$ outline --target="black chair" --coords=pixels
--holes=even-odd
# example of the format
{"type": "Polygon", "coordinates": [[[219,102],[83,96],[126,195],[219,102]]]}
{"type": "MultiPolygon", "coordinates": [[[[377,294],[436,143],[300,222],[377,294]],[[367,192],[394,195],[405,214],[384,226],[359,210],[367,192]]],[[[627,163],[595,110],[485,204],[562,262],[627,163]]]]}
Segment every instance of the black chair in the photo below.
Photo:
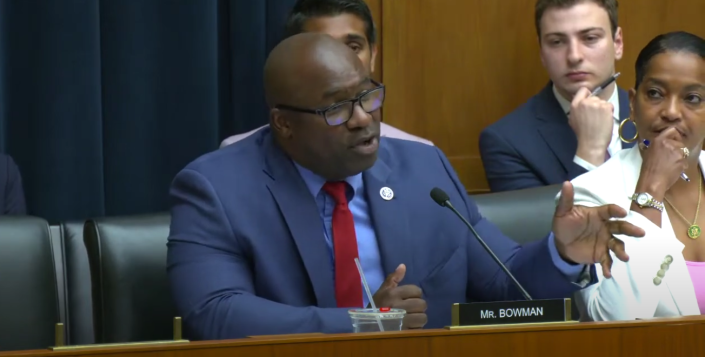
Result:
{"type": "Polygon", "coordinates": [[[111,343],[136,342],[173,339],[173,319],[177,314],[171,298],[166,271],[166,245],[169,232],[170,217],[167,213],[150,215],[126,217],[103,218],[87,221],[84,230],[84,240],[88,255],[91,275],[95,339],[95,343],[111,343]]]}
{"type": "Polygon", "coordinates": [[[497,226],[505,235],[522,244],[543,239],[550,233],[556,205],[556,197],[561,189],[561,184],[542,187],[511,191],[484,194],[470,196],[476,203],[482,216],[497,226]]]}
{"type": "Polygon", "coordinates": [[[57,278],[54,260],[54,252],[48,223],[44,219],[28,216],[1,216],[0,221],[0,351],[6,350],[44,349],[55,344],[54,338],[55,324],[61,322],[59,308],[60,304],[57,278]]]}
{"type": "Polygon", "coordinates": [[[90,271],[87,254],[83,238],[84,221],[75,221],[73,222],[63,222],[58,225],[52,225],[51,229],[54,246],[58,248],[61,253],[57,260],[57,268],[61,305],[62,321],[66,321],[65,335],[67,344],[72,345],[94,344],[93,318],[90,271]]]}
{"type": "MultiPolygon", "coordinates": [[[[562,185],[558,184],[549,186],[471,196],[475,201],[481,214],[488,220],[496,225],[504,234],[518,243],[523,244],[543,239],[551,232],[553,217],[556,206],[556,198],[561,189],[562,185]]],[[[580,312],[577,306],[579,294],[575,294],[572,298],[572,320],[579,320],[580,312]]]]}

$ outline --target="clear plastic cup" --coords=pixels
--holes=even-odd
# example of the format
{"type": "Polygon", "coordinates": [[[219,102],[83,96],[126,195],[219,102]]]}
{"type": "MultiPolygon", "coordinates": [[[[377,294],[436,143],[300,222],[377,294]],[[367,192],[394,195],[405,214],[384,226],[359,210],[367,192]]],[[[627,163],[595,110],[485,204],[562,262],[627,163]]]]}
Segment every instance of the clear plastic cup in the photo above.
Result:
{"type": "Polygon", "coordinates": [[[402,309],[392,309],[388,308],[370,309],[352,309],[348,311],[353,325],[353,332],[357,333],[364,332],[380,332],[380,324],[384,331],[400,331],[402,328],[403,319],[406,313],[406,311],[402,309]]]}

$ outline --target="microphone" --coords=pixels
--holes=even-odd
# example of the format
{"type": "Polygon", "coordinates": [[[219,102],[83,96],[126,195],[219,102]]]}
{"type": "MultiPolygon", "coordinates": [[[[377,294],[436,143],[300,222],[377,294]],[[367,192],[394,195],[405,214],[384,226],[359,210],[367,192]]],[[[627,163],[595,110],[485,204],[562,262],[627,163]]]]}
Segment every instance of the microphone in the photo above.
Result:
{"type": "Polygon", "coordinates": [[[479,235],[474,228],[453,206],[450,201],[448,194],[438,187],[436,187],[431,190],[430,195],[433,200],[442,207],[446,207],[456,214],[471,231],[479,242],[495,261],[510,278],[525,298],[525,299],[530,301],[533,300],[531,297],[508,269],[494,253],[479,235]]]}

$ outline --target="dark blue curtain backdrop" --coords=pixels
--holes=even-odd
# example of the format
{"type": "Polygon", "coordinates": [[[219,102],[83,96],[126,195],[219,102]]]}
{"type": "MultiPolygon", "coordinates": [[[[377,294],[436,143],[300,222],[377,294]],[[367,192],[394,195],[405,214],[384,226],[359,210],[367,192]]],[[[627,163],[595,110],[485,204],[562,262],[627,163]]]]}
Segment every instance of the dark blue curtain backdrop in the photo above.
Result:
{"type": "Polygon", "coordinates": [[[0,150],[13,156],[21,169],[30,213],[53,221],[109,215],[140,214],[168,209],[167,191],[173,176],[190,161],[205,153],[216,149],[223,138],[263,125],[267,119],[262,86],[262,68],[267,54],[282,37],[284,20],[296,0],[0,0],[0,150]]]}

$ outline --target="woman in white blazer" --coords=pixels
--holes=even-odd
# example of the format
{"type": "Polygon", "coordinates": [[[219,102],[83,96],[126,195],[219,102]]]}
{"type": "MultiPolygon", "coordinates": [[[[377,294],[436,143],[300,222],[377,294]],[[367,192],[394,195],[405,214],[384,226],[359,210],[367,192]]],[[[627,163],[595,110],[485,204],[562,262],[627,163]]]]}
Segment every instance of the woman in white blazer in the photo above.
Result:
{"type": "Polygon", "coordinates": [[[705,314],[705,231],[705,191],[703,180],[705,154],[701,152],[705,138],[705,39],[682,31],[657,36],[641,51],[636,62],[636,83],[630,94],[631,117],[620,124],[620,137],[625,141],[640,141],[631,149],[623,150],[599,167],[573,180],[576,205],[593,206],[616,204],[628,211],[625,220],[643,229],[647,233],[641,239],[619,235],[610,241],[610,245],[624,245],[629,258],[627,262],[612,258],[611,277],[603,277],[601,263],[597,262],[598,283],[580,291],[577,302],[584,319],[598,321],[705,314]],[[628,121],[637,126],[637,136],[633,138],[622,138],[621,129],[628,121]]]}

